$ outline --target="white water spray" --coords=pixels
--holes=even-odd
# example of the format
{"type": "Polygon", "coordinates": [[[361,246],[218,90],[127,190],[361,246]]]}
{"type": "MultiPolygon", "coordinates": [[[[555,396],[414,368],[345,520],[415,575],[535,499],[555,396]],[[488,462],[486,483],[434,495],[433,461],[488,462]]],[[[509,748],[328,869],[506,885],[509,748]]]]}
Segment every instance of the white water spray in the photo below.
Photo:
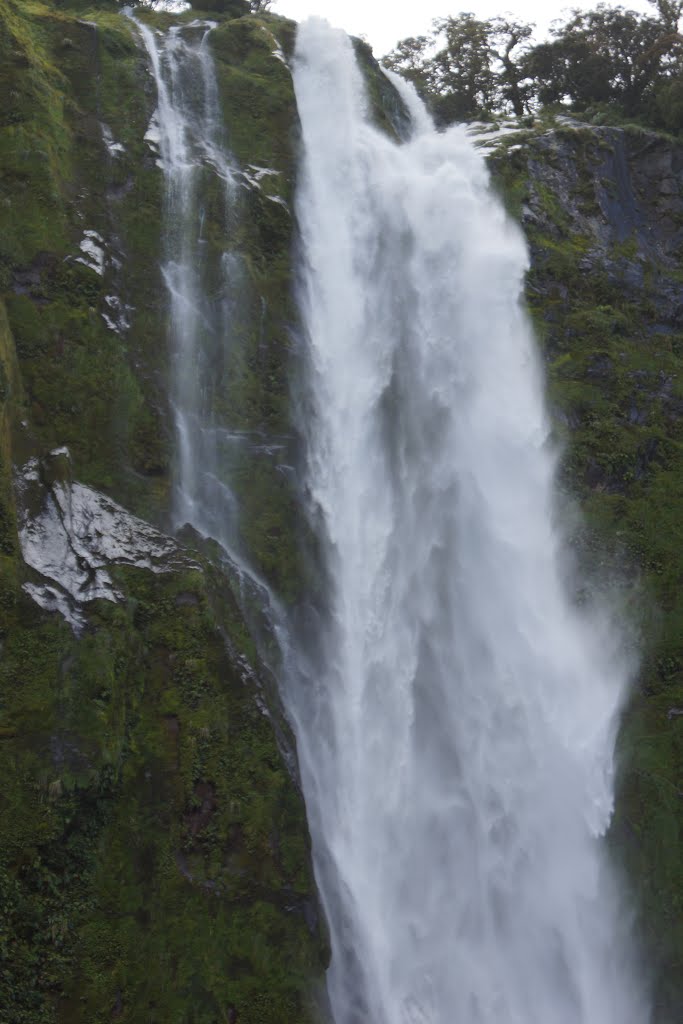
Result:
{"type": "Polygon", "coordinates": [[[491,193],[483,160],[458,128],[436,135],[423,117],[412,141],[399,146],[373,127],[350,41],[318,19],[299,29],[294,82],[304,138],[298,211],[305,265],[300,297],[308,338],[308,479],[314,515],[322,522],[331,593],[319,674],[290,695],[322,895],[331,928],[333,953],[328,985],[335,1024],[644,1024],[648,1016],[602,842],[612,814],[613,748],[627,674],[611,627],[574,606],[562,581],[560,538],[554,522],[554,471],[534,341],[520,302],[527,259],[523,240],[491,193]]]}

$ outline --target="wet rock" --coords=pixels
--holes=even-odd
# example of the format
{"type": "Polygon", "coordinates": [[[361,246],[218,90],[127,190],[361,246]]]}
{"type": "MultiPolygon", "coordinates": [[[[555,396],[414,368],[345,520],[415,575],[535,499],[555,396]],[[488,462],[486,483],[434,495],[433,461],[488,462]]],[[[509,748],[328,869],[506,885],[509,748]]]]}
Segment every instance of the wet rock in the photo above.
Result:
{"type": "Polygon", "coordinates": [[[43,580],[24,584],[24,590],[44,609],[61,613],[77,633],[82,629],[85,621],[81,605],[99,599],[115,602],[122,600],[107,568],[113,565],[135,566],[157,573],[173,571],[193,565],[174,540],[131,514],[103,494],[73,480],[70,456],[66,448],[56,449],[42,460],[33,458],[23,467],[16,480],[20,543],[23,559],[43,580]]]}
{"type": "Polygon", "coordinates": [[[11,288],[15,295],[26,295],[37,305],[44,305],[47,301],[43,293],[43,276],[53,268],[56,259],[50,254],[40,252],[29,265],[14,270],[12,275],[11,288]]]}
{"type": "Polygon", "coordinates": [[[628,422],[633,425],[642,425],[646,423],[649,417],[647,410],[639,408],[633,404],[629,407],[628,416],[628,422]]]}
{"type": "Polygon", "coordinates": [[[531,208],[528,204],[524,204],[521,213],[521,217],[524,224],[537,224],[539,221],[539,217],[531,208]]]}
{"type": "MultiPolygon", "coordinates": [[[[564,243],[568,238],[581,239],[587,248],[577,259],[577,267],[586,278],[601,275],[611,284],[625,288],[632,297],[641,296],[648,301],[662,327],[679,328],[683,322],[683,287],[678,271],[683,242],[683,146],[650,132],[589,125],[558,117],[558,128],[525,139],[522,148],[525,154],[527,194],[520,217],[529,234],[533,266],[541,269],[547,256],[545,243],[538,245],[534,235],[564,243]]],[[[492,152],[490,159],[493,170],[505,160],[504,149],[492,152]]]]}
{"type": "Polygon", "coordinates": [[[641,446],[636,457],[635,476],[637,480],[642,480],[646,475],[651,464],[655,459],[658,453],[659,447],[658,439],[651,438],[641,446]]]}
{"type": "Polygon", "coordinates": [[[216,810],[216,793],[215,786],[210,782],[203,781],[195,784],[193,794],[195,805],[185,816],[184,820],[190,834],[194,837],[208,825],[216,810]]]}
{"type": "Polygon", "coordinates": [[[591,358],[587,372],[587,376],[593,378],[600,380],[605,380],[610,378],[614,373],[614,364],[610,356],[605,353],[599,353],[591,358]]]}

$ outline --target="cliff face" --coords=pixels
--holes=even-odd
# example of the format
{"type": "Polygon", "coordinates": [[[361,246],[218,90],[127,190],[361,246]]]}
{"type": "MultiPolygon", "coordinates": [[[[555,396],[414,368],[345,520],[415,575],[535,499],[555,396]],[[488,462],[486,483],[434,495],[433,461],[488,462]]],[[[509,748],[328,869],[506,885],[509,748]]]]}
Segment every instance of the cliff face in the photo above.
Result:
{"type": "MultiPolygon", "coordinates": [[[[168,394],[166,295],[160,270],[163,183],[151,120],[158,98],[133,22],[106,5],[66,7],[10,0],[0,10],[0,623],[0,771],[0,1021],[15,1024],[44,1021],[252,1021],[304,1020],[327,954],[313,886],[304,809],[294,779],[292,742],[273,697],[274,687],[242,615],[249,596],[234,569],[213,567],[214,551],[186,529],[181,544],[167,535],[174,441],[168,394]]],[[[229,241],[246,266],[241,344],[233,350],[216,403],[230,410],[230,426],[262,441],[275,434],[288,437],[286,364],[291,316],[291,202],[296,115],[290,75],[273,51],[292,40],[293,25],[278,21],[279,43],[269,23],[248,17],[218,22],[211,39],[227,132],[243,173],[241,192],[245,213],[229,241]],[[275,172],[262,179],[249,164],[275,172]]],[[[258,569],[285,596],[298,587],[290,524],[294,500],[279,468],[287,441],[272,450],[264,443],[245,446],[233,473],[245,519],[243,542],[258,569]]],[[[207,245],[218,253],[227,248],[226,225],[212,221],[209,190],[207,245]]],[[[167,28],[173,19],[157,16],[151,23],[167,28]]]]}
{"type": "MultiPolygon", "coordinates": [[[[0,12],[0,217],[0,768],[0,1021],[261,1022],[308,1019],[308,997],[326,962],[324,929],[318,920],[302,801],[288,769],[292,745],[249,624],[258,601],[216,550],[188,531],[168,537],[174,439],[169,399],[165,292],[159,265],[164,184],[150,125],[158,97],[134,25],[112,7],[59,8],[36,0],[6,0],[0,12]]],[[[590,580],[611,580],[641,662],[621,737],[622,768],[612,842],[639,898],[645,937],[657,974],[658,1021],[667,1022],[683,999],[683,845],[680,790],[683,761],[683,560],[677,523],[683,500],[683,281],[678,265],[683,237],[683,148],[646,132],[548,124],[492,140],[493,174],[528,235],[532,257],[527,296],[544,350],[555,433],[565,452],[561,486],[581,504],[586,517],[572,535],[577,559],[590,580]]],[[[215,359],[217,418],[249,439],[231,465],[231,480],[241,507],[241,548],[279,597],[293,606],[315,585],[311,549],[297,526],[297,446],[288,406],[297,333],[292,274],[297,117],[287,57],[295,26],[281,18],[212,16],[218,22],[210,37],[227,137],[240,169],[242,216],[230,230],[213,216],[208,188],[206,245],[219,255],[229,244],[245,267],[240,344],[215,359]]],[[[360,46],[380,121],[400,131],[401,110],[360,46]]],[[[192,16],[145,16],[161,29],[192,16]]]]}
{"type": "Polygon", "coordinates": [[[628,626],[634,655],[634,686],[620,737],[620,776],[611,841],[636,896],[655,980],[656,1020],[673,1021],[683,1002],[683,840],[681,806],[683,770],[683,562],[680,525],[683,469],[683,279],[679,266],[683,242],[683,146],[640,129],[594,127],[566,121],[511,135],[493,146],[491,162],[496,177],[527,234],[531,256],[526,295],[544,352],[549,388],[549,402],[556,438],[564,450],[560,487],[580,503],[584,522],[573,531],[572,542],[584,579],[612,583],[612,598],[628,626]]]}

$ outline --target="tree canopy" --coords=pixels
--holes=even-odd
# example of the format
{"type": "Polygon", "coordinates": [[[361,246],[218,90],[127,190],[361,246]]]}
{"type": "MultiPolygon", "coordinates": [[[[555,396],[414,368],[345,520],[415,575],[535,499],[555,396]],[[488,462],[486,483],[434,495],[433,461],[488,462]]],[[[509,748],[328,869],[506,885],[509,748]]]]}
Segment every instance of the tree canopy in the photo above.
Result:
{"type": "MultiPolygon", "coordinates": [[[[251,13],[261,13],[271,9],[276,0],[187,0],[192,8],[207,12],[228,14],[236,16],[251,13]]],[[[135,6],[146,7],[152,9],[162,7],[163,0],[116,0],[120,5],[131,4],[135,6]]]]}
{"type": "Polygon", "coordinates": [[[520,117],[543,106],[562,106],[576,112],[606,110],[626,118],[639,119],[671,131],[683,130],[683,39],[678,28],[683,9],[683,0],[650,0],[653,10],[647,15],[601,3],[591,10],[572,10],[565,22],[555,22],[548,40],[536,44],[532,42],[533,25],[510,18],[480,19],[468,12],[435,20],[431,34],[405,39],[383,60],[384,64],[414,83],[442,124],[479,119],[507,113],[520,117]]]}

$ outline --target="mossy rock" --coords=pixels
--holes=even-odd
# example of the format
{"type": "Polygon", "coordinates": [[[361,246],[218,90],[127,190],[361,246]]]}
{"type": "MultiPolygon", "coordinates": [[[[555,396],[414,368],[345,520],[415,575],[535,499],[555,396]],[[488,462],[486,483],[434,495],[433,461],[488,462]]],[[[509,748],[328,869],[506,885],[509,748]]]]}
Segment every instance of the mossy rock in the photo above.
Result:
{"type": "Polygon", "coordinates": [[[233,1006],[243,1020],[280,1022],[283,1005],[295,1020],[308,1020],[307,993],[324,966],[327,953],[317,917],[302,799],[284,766],[271,725],[254,698],[254,676],[238,646],[245,631],[240,612],[215,569],[189,569],[155,576],[146,570],[118,568],[115,583],[127,594],[123,605],[96,601],[89,609],[89,630],[79,639],[57,615],[42,612],[20,592],[5,619],[1,668],[0,761],[7,782],[0,797],[0,883],[8,890],[2,919],[0,1019],[22,1021],[105,1021],[118,1006],[117,1017],[130,1022],[220,1020],[233,1006]],[[218,627],[207,583],[221,592],[221,618],[229,633],[218,627]]]}
{"type": "Polygon", "coordinates": [[[527,282],[527,298],[545,363],[554,433],[564,452],[558,481],[568,498],[581,504],[585,522],[570,538],[588,587],[611,587],[612,599],[618,603],[628,644],[640,666],[619,739],[620,773],[610,843],[616,861],[625,869],[639,912],[647,966],[654,976],[654,1021],[671,1024],[683,1002],[683,820],[681,794],[683,770],[683,680],[683,599],[680,585],[683,574],[679,524],[683,508],[683,364],[676,320],[663,320],[665,307],[657,295],[676,288],[676,266],[666,253],[666,232],[655,249],[647,249],[635,233],[619,242],[619,214],[613,225],[598,200],[615,202],[616,186],[606,200],[601,168],[623,145],[636,208],[651,199],[636,192],[644,158],[671,143],[650,139],[633,146],[613,131],[561,130],[555,146],[544,124],[540,136],[510,137],[516,152],[492,156],[494,179],[526,230],[532,257],[527,282]],[[591,225],[616,240],[600,246],[591,225]]]}
{"type": "MultiPolygon", "coordinates": [[[[255,645],[223,573],[200,554],[187,557],[201,567],[157,576],[142,570],[115,569],[124,601],[89,606],[87,627],[79,638],[59,616],[36,606],[21,586],[36,579],[19,558],[11,466],[68,443],[78,479],[103,490],[158,524],[168,515],[172,436],[167,396],[166,299],[159,264],[163,176],[144,137],[157,99],[133,25],[112,4],[8,2],[0,14],[0,214],[0,763],[6,783],[0,801],[0,1021],[15,1024],[110,1021],[211,1022],[234,1019],[261,1024],[312,1019],[307,997],[329,955],[317,909],[303,803],[278,746],[285,726],[266,716],[255,645]],[[101,263],[87,255],[90,242],[102,252],[101,263]]],[[[255,119],[235,109],[234,133],[250,162],[278,163],[280,177],[244,194],[247,223],[237,241],[250,281],[247,316],[262,326],[246,334],[236,367],[244,385],[233,410],[221,393],[215,404],[247,430],[281,433],[288,416],[285,366],[289,357],[291,214],[267,197],[271,188],[291,199],[293,167],[292,86],[261,20],[244,18],[247,29],[235,37],[246,49],[224,71],[255,101],[255,119]],[[248,154],[248,125],[258,124],[260,142],[248,154]]],[[[285,592],[297,575],[292,505],[275,465],[243,482],[252,544],[266,571],[285,592]]],[[[215,253],[226,245],[225,225],[211,225],[215,253]]],[[[168,25],[170,16],[150,16],[153,23],[168,25]]]]}

